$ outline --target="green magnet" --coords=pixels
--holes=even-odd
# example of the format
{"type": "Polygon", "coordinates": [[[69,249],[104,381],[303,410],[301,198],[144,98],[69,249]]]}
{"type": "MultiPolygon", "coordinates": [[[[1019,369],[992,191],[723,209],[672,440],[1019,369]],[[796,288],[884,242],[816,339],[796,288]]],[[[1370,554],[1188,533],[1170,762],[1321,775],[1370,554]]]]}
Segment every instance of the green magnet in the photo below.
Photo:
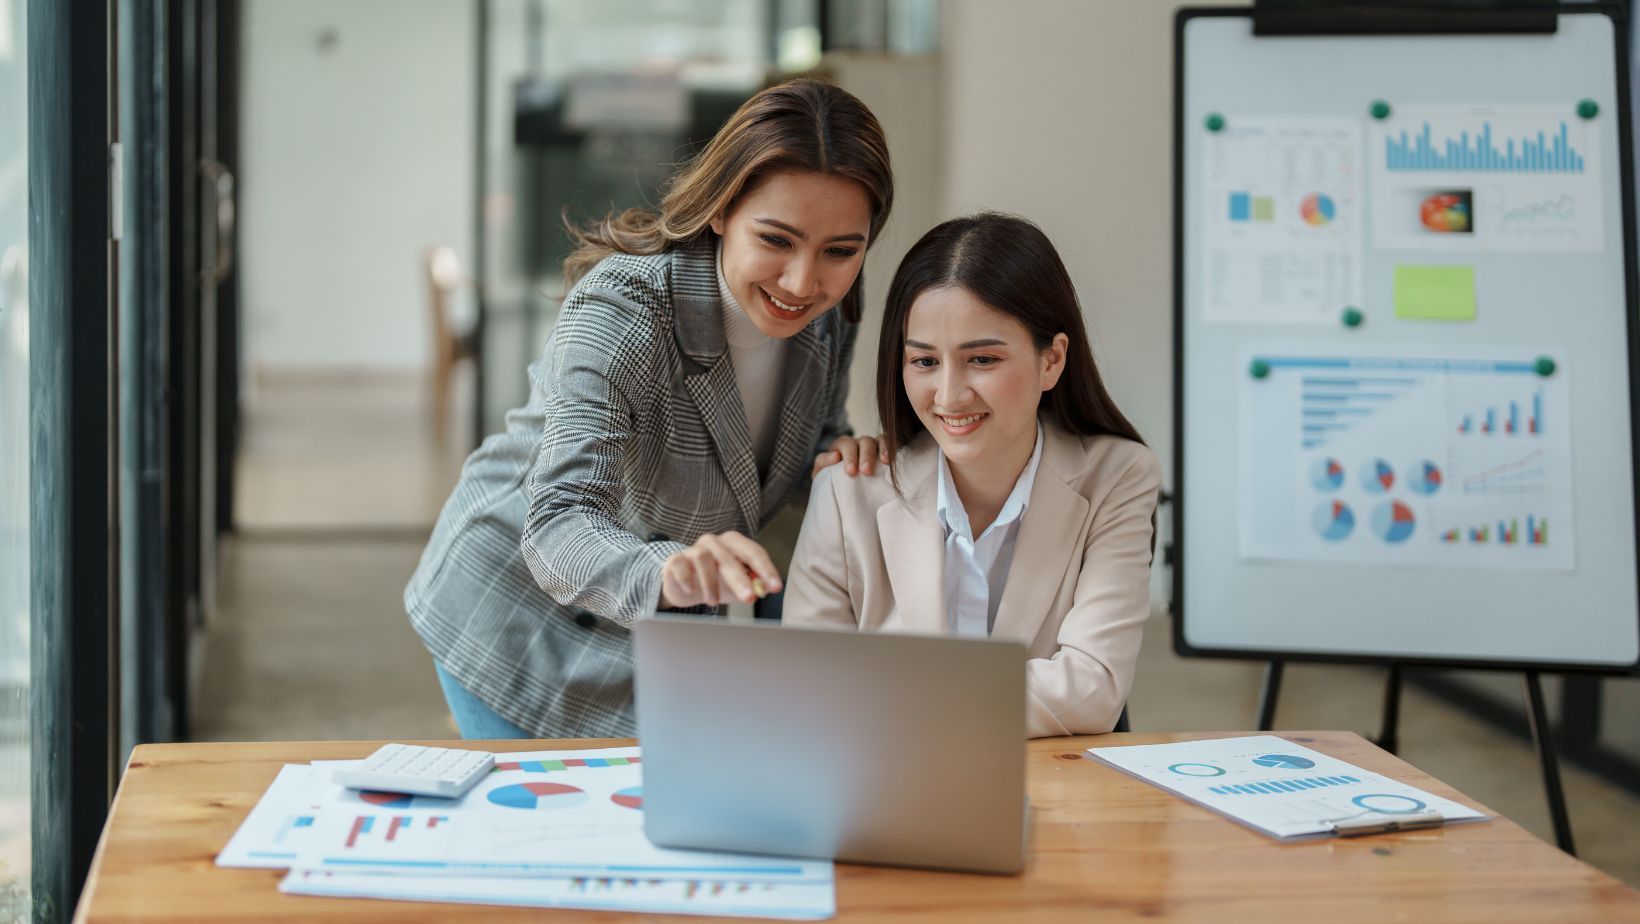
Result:
{"type": "Polygon", "coordinates": [[[1342,321],[1345,326],[1352,328],[1358,327],[1364,322],[1364,314],[1358,309],[1354,307],[1347,307],[1342,314],[1342,321]]]}
{"type": "Polygon", "coordinates": [[[1209,132],[1219,132],[1225,127],[1226,121],[1224,117],[1218,113],[1210,113],[1205,120],[1205,126],[1209,132]]]}
{"type": "Polygon", "coordinates": [[[1268,362],[1262,359],[1256,359],[1251,363],[1250,370],[1251,375],[1256,379],[1264,379],[1270,374],[1271,368],[1268,362]]]}
{"type": "Polygon", "coordinates": [[[1373,118],[1380,120],[1388,118],[1392,111],[1390,104],[1386,101],[1381,99],[1373,102],[1370,107],[1370,113],[1373,118]]]}
{"type": "Polygon", "coordinates": [[[1599,105],[1593,99],[1584,99],[1577,104],[1577,114],[1582,118],[1586,120],[1595,118],[1599,111],[1599,105]]]}
{"type": "Polygon", "coordinates": [[[1556,364],[1554,360],[1547,356],[1541,356],[1534,362],[1534,371],[1541,376],[1547,377],[1553,374],[1556,369],[1556,364]]]}

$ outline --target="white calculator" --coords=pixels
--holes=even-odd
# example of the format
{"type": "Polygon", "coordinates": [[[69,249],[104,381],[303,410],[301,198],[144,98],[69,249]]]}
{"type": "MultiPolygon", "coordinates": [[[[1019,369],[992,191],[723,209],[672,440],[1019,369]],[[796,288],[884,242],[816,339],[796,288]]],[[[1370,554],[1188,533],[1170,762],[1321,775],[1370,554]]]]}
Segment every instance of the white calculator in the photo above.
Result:
{"type": "Polygon", "coordinates": [[[493,754],[481,751],[389,743],[352,768],[335,770],[333,778],[336,783],[351,788],[450,798],[462,795],[490,770],[495,762],[493,754]]]}

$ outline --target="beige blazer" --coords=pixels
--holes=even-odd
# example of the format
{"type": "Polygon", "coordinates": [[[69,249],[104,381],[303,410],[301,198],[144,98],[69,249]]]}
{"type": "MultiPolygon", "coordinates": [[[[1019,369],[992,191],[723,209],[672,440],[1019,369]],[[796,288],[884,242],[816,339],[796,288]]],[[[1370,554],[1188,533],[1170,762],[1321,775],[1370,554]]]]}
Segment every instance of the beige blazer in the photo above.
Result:
{"type": "MultiPolygon", "coordinates": [[[[1138,443],[1112,436],[1077,437],[1044,420],[1043,452],[991,636],[1018,641],[1027,647],[1028,734],[1033,737],[1109,732],[1114,725],[1129,692],[1148,608],[1154,513],[1158,498],[1160,471],[1155,455],[1138,443]]],[[[782,617],[789,626],[950,635],[943,596],[944,532],[936,512],[937,456],[935,441],[924,432],[899,454],[896,463],[904,498],[898,498],[883,468],[872,476],[840,477],[833,465],[817,476],[787,581],[782,617]]]]}

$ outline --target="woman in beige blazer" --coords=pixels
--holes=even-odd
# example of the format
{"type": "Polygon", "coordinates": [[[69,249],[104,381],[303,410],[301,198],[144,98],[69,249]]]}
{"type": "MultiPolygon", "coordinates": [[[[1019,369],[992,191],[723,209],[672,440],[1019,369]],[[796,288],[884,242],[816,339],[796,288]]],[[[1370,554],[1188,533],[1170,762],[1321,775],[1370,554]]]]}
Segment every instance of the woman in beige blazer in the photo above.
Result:
{"type": "Polygon", "coordinates": [[[890,288],[879,347],[877,394],[892,470],[850,479],[822,471],[815,482],[785,591],[785,623],[794,626],[991,637],[1019,641],[1027,649],[1028,731],[1031,737],[1108,732],[1126,701],[1149,607],[1148,586],[1160,474],[1157,461],[1108,395],[1095,366],[1073,286],[1056,250],[1037,227],[1018,217],[989,213],[947,222],[930,231],[905,257],[890,288]]]}

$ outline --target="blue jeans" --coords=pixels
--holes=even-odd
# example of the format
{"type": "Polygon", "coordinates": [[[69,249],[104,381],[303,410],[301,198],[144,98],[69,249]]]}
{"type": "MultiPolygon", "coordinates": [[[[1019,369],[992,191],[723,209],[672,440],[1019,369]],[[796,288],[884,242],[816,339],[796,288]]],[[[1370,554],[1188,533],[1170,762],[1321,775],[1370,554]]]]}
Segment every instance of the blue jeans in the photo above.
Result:
{"type": "Polygon", "coordinates": [[[498,714],[477,697],[465,688],[440,665],[435,662],[435,670],[451,712],[464,739],[517,739],[535,737],[498,714]]]}

